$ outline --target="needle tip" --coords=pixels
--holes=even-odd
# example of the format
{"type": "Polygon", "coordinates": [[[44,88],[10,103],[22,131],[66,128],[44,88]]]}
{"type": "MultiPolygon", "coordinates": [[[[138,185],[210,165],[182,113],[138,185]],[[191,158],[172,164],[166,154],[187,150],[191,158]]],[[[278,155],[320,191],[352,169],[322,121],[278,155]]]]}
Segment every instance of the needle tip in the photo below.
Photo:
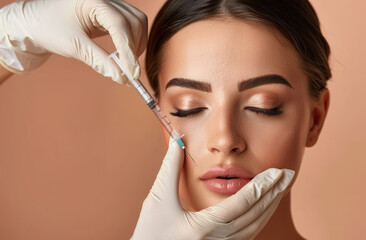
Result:
{"type": "Polygon", "coordinates": [[[197,168],[198,165],[192,157],[186,149],[187,156],[188,155],[190,157],[194,164],[194,166],[196,166],[197,168]]]}

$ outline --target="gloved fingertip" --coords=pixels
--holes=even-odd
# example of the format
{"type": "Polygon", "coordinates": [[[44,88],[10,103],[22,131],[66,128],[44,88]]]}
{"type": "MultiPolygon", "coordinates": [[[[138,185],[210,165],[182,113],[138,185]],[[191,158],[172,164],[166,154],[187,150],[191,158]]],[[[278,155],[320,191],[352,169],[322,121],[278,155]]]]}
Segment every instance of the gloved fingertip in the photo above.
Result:
{"type": "Polygon", "coordinates": [[[118,56],[120,56],[120,60],[124,68],[126,74],[134,79],[140,79],[141,68],[139,63],[134,53],[130,51],[124,51],[118,56]]]}
{"type": "Polygon", "coordinates": [[[162,167],[163,166],[165,167],[161,168],[166,170],[166,174],[169,176],[168,178],[170,182],[168,185],[174,188],[176,187],[179,181],[179,176],[180,170],[182,166],[183,160],[183,152],[179,150],[180,148],[179,146],[174,139],[170,138],[169,143],[169,147],[163,161],[162,167]]]}
{"type": "Polygon", "coordinates": [[[125,75],[123,75],[118,71],[116,72],[111,74],[111,76],[107,75],[109,74],[104,74],[104,76],[109,77],[111,77],[113,81],[114,81],[122,85],[127,85],[125,86],[130,87],[131,85],[128,79],[125,75]]]}
{"type": "Polygon", "coordinates": [[[178,146],[179,146],[177,142],[176,143],[176,139],[175,141],[172,137],[170,137],[169,142],[169,150],[170,148],[174,148],[178,146]]]}
{"type": "Polygon", "coordinates": [[[255,194],[251,194],[251,197],[247,199],[251,199],[251,205],[255,202],[264,194],[277,183],[283,174],[283,170],[275,168],[270,168],[258,174],[246,185],[235,194],[239,195],[244,194],[245,196],[247,191],[252,192],[251,189],[256,189],[255,194]]]}
{"type": "Polygon", "coordinates": [[[288,169],[282,169],[288,177],[292,180],[295,175],[296,172],[294,170],[288,169]]]}
{"type": "Polygon", "coordinates": [[[123,83],[120,78],[116,77],[112,77],[112,79],[113,81],[118,83],[122,85],[123,85],[123,83]]]}
{"type": "Polygon", "coordinates": [[[134,67],[133,66],[132,75],[133,79],[140,79],[140,66],[138,62],[137,61],[134,67]]]}
{"type": "Polygon", "coordinates": [[[123,79],[120,75],[119,77],[118,74],[110,74],[107,73],[103,74],[105,77],[109,77],[110,78],[115,82],[121,85],[122,85],[124,84],[123,79]]]}
{"type": "MultiPolygon", "coordinates": [[[[169,147],[167,153],[167,155],[174,156],[173,158],[176,159],[181,159],[179,158],[183,157],[183,151],[177,142],[177,141],[170,137],[169,143],[169,147]]],[[[173,161],[177,163],[181,161],[173,161]]]]}
{"type": "Polygon", "coordinates": [[[169,146],[174,142],[176,141],[171,137],[169,139],[169,146]]]}
{"type": "Polygon", "coordinates": [[[127,75],[131,77],[133,79],[140,79],[140,66],[138,62],[137,61],[133,61],[133,64],[130,60],[130,62],[128,62],[125,70],[127,75]]]}
{"type": "Polygon", "coordinates": [[[105,77],[109,77],[112,78],[113,81],[117,83],[122,85],[124,84],[122,80],[123,80],[121,75],[117,72],[113,72],[110,74],[107,73],[107,71],[104,75],[105,77]]]}
{"type": "Polygon", "coordinates": [[[122,85],[124,82],[123,78],[121,74],[122,73],[118,66],[117,66],[115,62],[108,58],[105,60],[104,65],[100,72],[102,74],[106,77],[108,77],[112,78],[113,81],[118,83],[122,85]]]}
{"type": "Polygon", "coordinates": [[[295,175],[295,171],[288,169],[282,169],[283,172],[283,176],[282,176],[284,184],[283,189],[283,190],[287,188],[291,183],[293,180],[295,175]]]}
{"type": "Polygon", "coordinates": [[[281,169],[275,168],[270,168],[268,169],[263,172],[257,175],[259,175],[264,176],[271,179],[273,181],[277,180],[278,179],[282,176],[283,172],[281,169]]]}

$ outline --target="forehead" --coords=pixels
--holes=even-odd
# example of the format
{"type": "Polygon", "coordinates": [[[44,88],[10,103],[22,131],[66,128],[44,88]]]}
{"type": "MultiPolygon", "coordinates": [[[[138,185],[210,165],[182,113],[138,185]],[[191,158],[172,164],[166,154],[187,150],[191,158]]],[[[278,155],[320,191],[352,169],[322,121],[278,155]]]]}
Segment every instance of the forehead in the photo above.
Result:
{"type": "MultiPolygon", "coordinates": [[[[300,60],[291,44],[285,39],[275,30],[255,22],[228,18],[221,19],[212,19],[195,22],[182,29],[173,36],[166,44],[163,53],[161,72],[159,73],[160,85],[163,86],[172,78],[177,77],[184,77],[214,83],[221,83],[221,80],[225,79],[225,83],[236,82],[261,75],[277,73],[289,79],[296,79],[296,75],[303,74],[301,67],[300,60]]],[[[296,86],[296,82],[290,83],[296,86]]]]}

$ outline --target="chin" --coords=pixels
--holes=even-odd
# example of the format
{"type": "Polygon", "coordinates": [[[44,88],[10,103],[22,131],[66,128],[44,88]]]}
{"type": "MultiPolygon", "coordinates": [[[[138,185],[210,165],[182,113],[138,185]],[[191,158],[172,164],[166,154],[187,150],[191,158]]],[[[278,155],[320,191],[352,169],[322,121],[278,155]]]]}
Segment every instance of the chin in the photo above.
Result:
{"type": "Polygon", "coordinates": [[[179,193],[182,206],[185,210],[192,211],[199,211],[206,208],[216,205],[220,202],[234,194],[221,194],[215,193],[207,189],[203,184],[199,182],[195,184],[188,185],[183,183],[181,179],[180,184],[179,193]]]}

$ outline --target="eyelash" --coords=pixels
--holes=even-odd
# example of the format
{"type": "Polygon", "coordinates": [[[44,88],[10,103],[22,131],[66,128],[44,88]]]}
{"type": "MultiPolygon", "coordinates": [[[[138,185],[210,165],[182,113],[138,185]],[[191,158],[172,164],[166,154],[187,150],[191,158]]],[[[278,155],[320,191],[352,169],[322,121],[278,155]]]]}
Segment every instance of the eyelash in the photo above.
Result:
{"type": "MultiPolygon", "coordinates": [[[[281,110],[279,110],[280,106],[277,107],[269,109],[252,107],[247,107],[244,109],[249,110],[257,114],[262,114],[270,116],[277,116],[282,114],[284,112],[281,110]]],[[[170,114],[173,116],[179,117],[181,118],[186,117],[197,114],[201,112],[207,108],[203,107],[200,107],[202,108],[196,108],[188,110],[183,110],[179,109],[178,108],[176,112],[171,112],[170,114]]]]}
{"type": "Polygon", "coordinates": [[[201,112],[207,108],[203,107],[199,107],[201,108],[197,108],[186,110],[177,109],[177,112],[173,112],[169,113],[173,116],[180,117],[187,117],[191,115],[197,114],[201,112]]]}
{"type": "Polygon", "coordinates": [[[284,112],[281,110],[279,110],[280,106],[277,107],[269,109],[261,108],[251,107],[247,107],[244,109],[249,110],[257,114],[262,114],[270,116],[277,116],[282,114],[284,112]]]}

